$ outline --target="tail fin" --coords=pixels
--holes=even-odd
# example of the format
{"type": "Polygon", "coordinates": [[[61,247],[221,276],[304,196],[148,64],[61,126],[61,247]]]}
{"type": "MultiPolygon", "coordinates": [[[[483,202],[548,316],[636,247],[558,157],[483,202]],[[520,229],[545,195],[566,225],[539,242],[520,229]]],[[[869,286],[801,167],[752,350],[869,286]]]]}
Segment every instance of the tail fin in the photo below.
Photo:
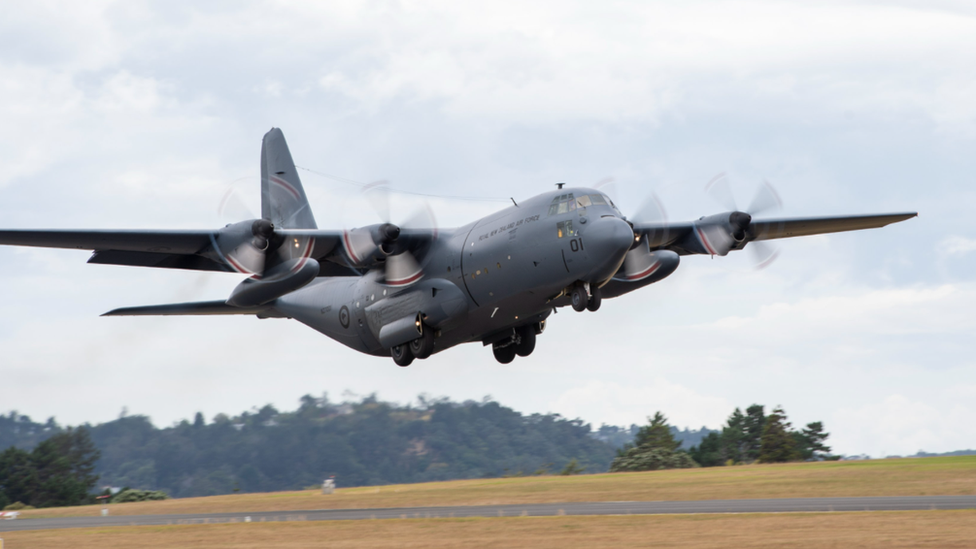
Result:
{"type": "Polygon", "coordinates": [[[277,228],[306,229],[316,229],[317,227],[306,196],[283,134],[279,128],[272,128],[263,138],[261,161],[261,179],[262,217],[271,221],[277,228]]]}

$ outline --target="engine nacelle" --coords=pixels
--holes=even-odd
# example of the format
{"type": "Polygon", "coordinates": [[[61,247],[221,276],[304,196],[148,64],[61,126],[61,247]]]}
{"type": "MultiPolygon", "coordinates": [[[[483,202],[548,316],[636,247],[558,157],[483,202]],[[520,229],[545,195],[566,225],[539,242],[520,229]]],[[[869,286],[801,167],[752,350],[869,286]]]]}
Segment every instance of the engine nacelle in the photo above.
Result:
{"type": "Polygon", "coordinates": [[[344,231],[342,239],[343,248],[348,262],[351,266],[360,267],[366,267],[372,265],[378,260],[395,252],[395,244],[400,234],[400,228],[390,223],[383,223],[344,231]]]}

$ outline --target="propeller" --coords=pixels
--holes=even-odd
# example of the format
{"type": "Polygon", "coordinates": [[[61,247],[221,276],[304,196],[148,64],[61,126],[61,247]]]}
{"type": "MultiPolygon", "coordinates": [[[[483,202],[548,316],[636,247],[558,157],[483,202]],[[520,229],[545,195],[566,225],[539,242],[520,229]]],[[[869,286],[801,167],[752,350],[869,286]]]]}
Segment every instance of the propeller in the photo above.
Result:
{"type": "Polygon", "coordinates": [[[391,191],[386,180],[382,180],[366,185],[361,193],[383,223],[378,225],[345,231],[344,244],[350,260],[355,267],[367,266],[374,262],[382,261],[384,265],[384,282],[390,286],[406,286],[420,280],[424,276],[423,266],[409,249],[409,238],[400,238],[414,230],[433,230],[435,240],[437,235],[436,221],[429,205],[425,203],[418,211],[398,225],[391,223],[391,191]]]}
{"type": "MultiPolygon", "coordinates": [[[[715,255],[725,255],[734,245],[747,237],[753,217],[761,213],[782,208],[782,202],[777,192],[768,181],[762,180],[747,210],[740,212],[730,186],[728,178],[724,172],[714,177],[705,187],[706,193],[722,206],[732,211],[728,219],[728,224],[732,230],[731,234],[726,233],[719,224],[701,224],[696,228],[703,243],[715,255]]],[[[761,269],[771,264],[778,256],[778,249],[773,245],[760,241],[751,241],[745,247],[750,251],[754,268],[761,269]]]]}
{"type": "Polygon", "coordinates": [[[624,278],[629,281],[640,280],[649,276],[655,272],[660,265],[650,248],[651,243],[662,243],[667,241],[669,237],[668,217],[663,204],[657,194],[651,190],[632,215],[632,222],[656,226],[655,230],[646,232],[641,238],[635,237],[635,244],[625,257],[623,267],[624,278]]]}
{"type": "MultiPolygon", "coordinates": [[[[239,189],[232,182],[219,203],[217,214],[222,221],[229,219],[247,219],[233,223],[229,223],[210,237],[215,257],[239,273],[249,275],[253,281],[273,281],[289,276],[302,269],[309,258],[314,243],[311,237],[299,237],[286,240],[275,233],[275,226],[270,220],[261,218],[253,213],[239,189]]],[[[250,183],[252,178],[243,178],[234,182],[245,181],[250,183]]]]}

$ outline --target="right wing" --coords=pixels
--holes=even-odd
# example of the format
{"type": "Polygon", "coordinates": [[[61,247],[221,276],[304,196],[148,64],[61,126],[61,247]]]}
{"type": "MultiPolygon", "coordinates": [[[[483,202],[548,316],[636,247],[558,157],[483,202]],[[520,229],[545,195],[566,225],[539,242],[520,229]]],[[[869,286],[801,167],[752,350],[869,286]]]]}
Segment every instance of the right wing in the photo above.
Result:
{"type": "MultiPolygon", "coordinates": [[[[93,252],[88,263],[165,268],[233,272],[238,272],[226,263],[225,256],[215,248],[222,231],[202,230],[0,230],[0,245],[89,250],[93,252]]],[[[320,262],[320,276],[354,276],[360,274],[360,269],[370,267],[351,260],[348,251],[342,244],[346,230],[292,229],[275,229],[275,236],[285,239],[283,246],[291,245],[288,240],[294,239],[296,245],[310,240],[313,244],[308,256],[320,262]]],[[[419,256],[425,253],[437,237],[437,230],[403,229],[399,240],[407,249],[419,256]]]]}
{"type": "Polygon", "coordinates": [[[0,245],[8,245],[89,250],[95,251],[110,250],[156,253],[195,254],[208,247],[217,233],[213,231],[188,231],[120,230],[0,230],[0,245]]]}

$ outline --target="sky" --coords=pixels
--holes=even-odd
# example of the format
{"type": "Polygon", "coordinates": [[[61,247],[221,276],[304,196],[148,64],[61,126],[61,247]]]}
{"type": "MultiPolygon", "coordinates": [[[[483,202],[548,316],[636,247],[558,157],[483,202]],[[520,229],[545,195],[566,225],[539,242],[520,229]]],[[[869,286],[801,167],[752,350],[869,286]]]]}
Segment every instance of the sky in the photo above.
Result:
{"type": "MultiPolygon", "coordinates": [[[[532,357],[501,366],[481,345],[464,345],[401,369],[387,359],[362,356],[296,322],[247,318],[98,318],[102,312],[121,306],[226,298],[240,276],[87,264],[87,251],[0,248],[0,408],[66,424],[109,421],[126,409],[163,427],[202,411],[207,418],[267,404],[294,410],[301,394],[327,395],[335,401],[371,394],[405,404],[422,394],[459,400],[490,398],[523,412],[553,412],[599,425],[640,423],[659,409],[678,427],[719,427],[735,407],[782,405],[795,427],[822,420],[836,453],[882,456],[976,448],[976,363],[972,336],[976,330],[976,154],[976,6],[955,0],[881,2],[631,1],[443,2],[439,1],[269,2],[97,1],[16,3],[0,9],[0,225],[10,228],[215,228],[248,216],[219,206],[229,192],[258,212],[260,138],[272,126],[284,130],[320,228],[353,227],[378,221],[354,184],[385,180],[393,190],[468,198],[429,198],[440,227],[459,226],[563,182],[586,187],[613,178],[607,189],[626,213],[655,192],[672,220],[687,220],[725,210],[703,191],[709,179],[724,171],[740,205],[767,179],[785,203],[778,215],[818,215],[918,211],[920,217],[879,230],[783,240],[773,265],[754,271],[744,253],[722,258],[686,257],[672,277],[580,315],[566,308],[553,316],[532,357]]],[[[394,222],[422,205],[416,195],[397,194],[394,222]]]]}

